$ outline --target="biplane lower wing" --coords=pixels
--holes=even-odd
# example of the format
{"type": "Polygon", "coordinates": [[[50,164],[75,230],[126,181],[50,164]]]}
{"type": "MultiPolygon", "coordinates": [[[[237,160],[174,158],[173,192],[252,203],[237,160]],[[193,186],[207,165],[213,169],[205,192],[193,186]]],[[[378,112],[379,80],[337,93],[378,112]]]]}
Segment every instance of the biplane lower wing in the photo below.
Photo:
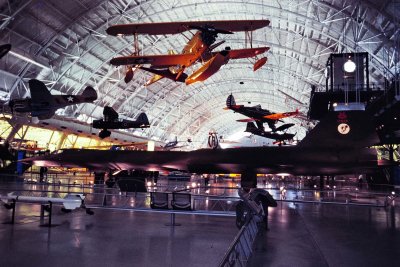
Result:
{"type": "Polygon", "coordinates": [[[262,54],[268,51],[269,49],[269,47],[260,47],[258,48],[249,48],[241,49],[229,50],[229,58],[232,59],[249,58],[254,57],[260,54],[262,54]]]}
{"type": "Polygon", "coordinates": [[[106,30],[107,34],[115,36],[123,35],[146,34],[152,35],[175,34],[181,33],[192,29],[201,27],[206,29],[211,28],[234,32],[241,31],[252,31],[268,26],[270,22],[269,20],[224,20],[222,21],[203,21],[169,22],[143,23],[126,24],[114,25],[110,27],[106,30]]]}
{"type": "Polygon", "coordinates": [[[140,69],[147,71],[154,74],[158,76],[154,79],[149,80],[146,84],[147,86],[159,80],[164,77],[169,79],[181,82],[185,82],[185,79],[188,77],[187,74],[183,73],[178,77],[178,75],[177,74],[173,74],[167,69],[155,69],[143,67],[140,67],[140,69]]]}
{"type": "Polygon", "coordinates": [[[153,66],[168,66],[183,65],[188,66],[194,63],[198,58],[193,54],[176,54],[174,55],[159,55],[137,56],[132,56],[118,57],[111,59],[110,63],[115,66],[124,65],[136,65],[149,64],[153,66]]]}

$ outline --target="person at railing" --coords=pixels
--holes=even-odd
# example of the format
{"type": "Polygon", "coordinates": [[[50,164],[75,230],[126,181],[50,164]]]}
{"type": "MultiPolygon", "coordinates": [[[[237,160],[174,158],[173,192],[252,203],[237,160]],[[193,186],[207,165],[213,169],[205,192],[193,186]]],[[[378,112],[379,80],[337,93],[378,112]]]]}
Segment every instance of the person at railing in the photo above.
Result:
{"type": "Polygon", "coordinates": [[[264,213],[263,220],[265,225],[265,229],[269,231],[268,224],[268,207],[277,207],[277,203],[273,197],[269,194],[269,192],[263,189],[259,188],[244,188],[241,190],[239,190],[239,195],[243,198],[248,198],[248,199],[253,201],[262,206],[264,213]]]}
{"type": "Polygon", "coordinates": [[[277,207],[277,203],[268,191],[265,190],[260,188],[252,188],[250,191],[250,199],[254,200],[257,203],[262,205],[264,212],[264,217],[265,229],[269,231],[268,224],[268,207],[277,207]]]}
{"type": "Polygon", "coordinates": [[[44,179],[45,167],[40,167],[39,176],[40,180],[39,178],[39,183],[43,183],[44,181],[44,179]]]}

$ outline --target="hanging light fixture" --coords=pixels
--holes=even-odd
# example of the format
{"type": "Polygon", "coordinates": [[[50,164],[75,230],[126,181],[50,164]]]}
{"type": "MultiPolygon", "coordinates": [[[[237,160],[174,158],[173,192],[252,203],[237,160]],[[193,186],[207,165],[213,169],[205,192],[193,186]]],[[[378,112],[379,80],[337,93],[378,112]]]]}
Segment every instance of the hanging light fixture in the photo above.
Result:
{"type": "Polygon", "coordinates": [[[353,73],[356,69],[356,65],[354,61],[353,62],[350,58],[344,63],[343,68],[343,70],[348,73],[353,73]]]}

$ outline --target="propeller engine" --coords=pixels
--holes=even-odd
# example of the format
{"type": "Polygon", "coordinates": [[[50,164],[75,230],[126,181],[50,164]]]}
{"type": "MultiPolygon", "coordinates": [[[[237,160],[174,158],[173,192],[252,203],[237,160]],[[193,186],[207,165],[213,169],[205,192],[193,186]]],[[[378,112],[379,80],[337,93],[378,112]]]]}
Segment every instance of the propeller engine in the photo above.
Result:
{"type": "Polygon", "coordinates": [[[191,25],[190,24],[189,29],[193,29],[201,31],[201,36],[202,40],[205,44],[209,46],[213,44],[216,40],[217,35],[220,34],[233,34],[233,32],[221,29],[217,29],[211,26],[206,25],[204,26],[197,26],[191,25]]]}

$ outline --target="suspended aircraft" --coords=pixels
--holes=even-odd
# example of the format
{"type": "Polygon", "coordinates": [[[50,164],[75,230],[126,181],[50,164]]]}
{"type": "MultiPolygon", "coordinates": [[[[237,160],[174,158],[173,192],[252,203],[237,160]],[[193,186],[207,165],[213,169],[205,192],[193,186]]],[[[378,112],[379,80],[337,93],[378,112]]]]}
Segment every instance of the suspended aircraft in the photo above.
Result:
{"type": "Polygon", "coordinates": [[[29,82],[29,86],[31,98],[18,99],[14,99],[9,101],[9,106],[12,112],[27,113],[31,113],[31,117],[36,117],[40,120],[50,119],[54,115],[56,110],[67,106],[72,105],[83,103],[93,103],[97,98],[97,93],[91,86],[87,86],[81,95],[52,95],[49,91],[44,83],[40,81],[32,78],[29,82]]]}
{"type": "MultiPolygon", "coordinates": [[[[155,23],[142,23],[115,25],[110,27],[105,31],[110,35],[117,36],[134,35],[134,46],[135,50],[133,55],[113,58],[110,63],[117,66],[124,65],[128,65],[125,81],[130,81],[133,76],[134,69],[140,69],[156,74],[145,85],[149,85],[163,78],[167,78],[179,82],[184,82],[188,85],[197,82],[205,80],[214,74],[225,64],[231,59],[249,58],[258,56],[268,51],[269,47],[248,48],[240,49],[232,49],[228,47],[218,52],[212,51],[226,41],[222,41],[215,43],[218,34],[232,34],[236,32],[242,31],[246,32],[246,43],[252,43],[252,31],[269,26],[269,20],[227,20],[225,21],[202,21],[155,23]],[[138,34],[145,34],[153,35],[176,34],[181,33],[193,30],[197,30],[191,38],[185,37],[189,40],[179,55],[171,49],[167,55],[138,55],[138,34]],[[193,73],[189,75],[185,73],[186,68],[190,67],[196,63],[200,63],[201,67],[197,68],[193,73]]],[[[261,67],[267,62],[267,57],[256,60],[253,69],[255,71],[261,67]]]]}
{"type": "Polygon", "coordinates": [[[248,122],[246,128],[245,132],[249,132],[252,134],[271,139],[273,139],[276,141],[273,143],[283,144],[284,141],[292,140],[295,135],[295,134],[291,133],[283,132],[294,125],[293,123],[285,124],[275,129],[275,131],[266,131],[263,129],[258,128],[253,122],[248,122]],[[279,133],[281,131],[284,133],[279,133]]]}
{"type": "Polygon", "coordinates": [[[4,57],[11,49],[12,45],[11,47],[11,44],[2,44],[4,45],[0,45],[0,59],[4,57]]]}
{"type": "Polygon", "coordinates": [[[140,128],[147,128],[151,126],[145,113],[140,113],[137,119],[134,121],[122,119],[122,120],[118,119],[119,115],[112,107],[105,106],[103,110],[103,119],[93,120],[92,127],[98,129],[103,129],[99,133],[99,138],[103,139],[110,136],[111,132],[107,129],[119,129],[140,128]]]}
{"type": "Polygon", "coordinates": [[[110,151],[80,150],[65,150],[61,153],[56,155],[47,155],[21,160],[39,166],[85,167],[91,170],[112,168],[124,170],[139,169],[151,171],[179,170],[191,173],[241,173],[241,180],[242,186],[254,186],[257,173],[289,173],[295,175],[328,175],[362,173],[374,173],[379,165],[386,164],[383,160],[378,161],[376,151],[371,145],[377,144],[379,140],[373,121],[373,116],[366,111],[331,111],[307,135],[298,145],[277,147],[248,147],[221,149],[203,149],[191,151],[159,151],[155,152],[141,151],[110,151]]]}
{"type": "Polygon", "coordinates": [[[231,93],[226,100],[226,105],[225,110],[233,110],[233,111],[244,115],[250,118],[248,119],[240,119],[236,121],[243,122],[256,122],[257,126],[260,131],[264,131],[263,123],[267,123],[272,132],[281,131],[287,127],[294,126],[291,124],[286,125],[281,125],[278,130],[275,124],[282,119],[287,117],[299,115],[299,111],[282,113],[274,113],[268,110],[261,108],[261,105],[257,105],[252,107],[247,107],[243,105],[237,105],[235,99],[231,93]]]}
{"type": "MultiPolygon", "coordinates": [[[[162,149],[165,150],[170,150],[178,148],[181,148],[189,145],[186,144],[183,144],[179,145],[177,144],[182,143],[182,141],[178,141],[177,138],[177,136],[175,136],[175,139],[171,141],[170,141],[163,146],[162,149]]],[[[191,143],[193,141],[190,138],[186,140],[187,143],[191,143]]]]}

